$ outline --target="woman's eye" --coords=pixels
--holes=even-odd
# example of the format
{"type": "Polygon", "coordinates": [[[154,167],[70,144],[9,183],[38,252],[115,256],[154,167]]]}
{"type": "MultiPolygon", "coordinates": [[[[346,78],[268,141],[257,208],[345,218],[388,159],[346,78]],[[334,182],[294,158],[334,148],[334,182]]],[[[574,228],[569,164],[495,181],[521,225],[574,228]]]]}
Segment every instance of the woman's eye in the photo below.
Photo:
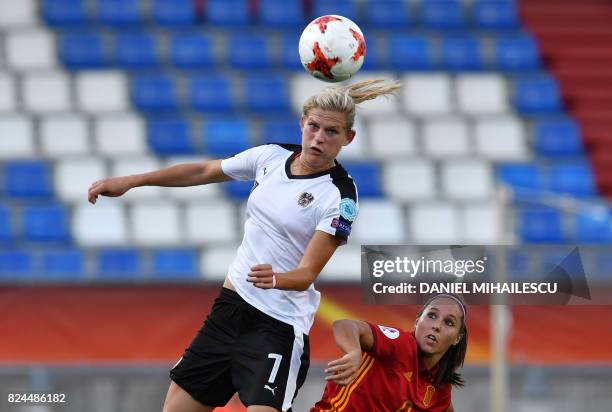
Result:
{"type": "Polygon", "coordinates": [[[451,327],[455,325],[454,324],[452,321],[448,321],[446,322],[447,326],[451,327]]]}
{"type": "Polygon", "coordinates": [[[429,313],[428,316],[429,318],[434,319],[436,318],[436,315],[433,313],[429,313]]]}

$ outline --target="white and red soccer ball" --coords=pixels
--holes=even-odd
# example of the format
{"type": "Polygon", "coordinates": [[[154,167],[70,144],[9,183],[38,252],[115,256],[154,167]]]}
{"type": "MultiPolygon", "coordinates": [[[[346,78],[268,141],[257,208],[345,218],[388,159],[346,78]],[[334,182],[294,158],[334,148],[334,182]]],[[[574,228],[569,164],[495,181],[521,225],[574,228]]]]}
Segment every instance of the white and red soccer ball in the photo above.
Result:
{"type": "Polygon", "coordinates": [[[366,53],[366,46],[363,34],[359,27],[352,21],[345,17],[337,15],[325,15],[314,20],[304,29],[299,42],[299,52],[301,63],[310,74],[321,80],[329,82],[337,82],[346,80],[353,76],[362,66],[366,53]]]}

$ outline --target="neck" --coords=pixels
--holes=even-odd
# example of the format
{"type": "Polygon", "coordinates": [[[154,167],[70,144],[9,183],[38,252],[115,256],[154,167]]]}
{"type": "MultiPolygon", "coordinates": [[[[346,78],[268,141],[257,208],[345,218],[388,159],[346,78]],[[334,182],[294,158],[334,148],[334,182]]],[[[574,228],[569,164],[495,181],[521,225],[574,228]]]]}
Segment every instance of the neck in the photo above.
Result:
{"type": "Polygon", "coordinates": [[[332,161],[331,163],[321,167],[314,167],[307,162],[301,154],[298,154],[294,159],[291,165],[291,172],[295,175],[305,175],[314,174],[320,172],[325,171],[333,167],[336,164],[332,161]]]}
{"type": "Polygon", "coordinates": [[[421,352],[421,354],[424,366],[429,370],[430,370],[439,362],[443,355],[444,354],[437,354],[431,355],[421,352]]]}

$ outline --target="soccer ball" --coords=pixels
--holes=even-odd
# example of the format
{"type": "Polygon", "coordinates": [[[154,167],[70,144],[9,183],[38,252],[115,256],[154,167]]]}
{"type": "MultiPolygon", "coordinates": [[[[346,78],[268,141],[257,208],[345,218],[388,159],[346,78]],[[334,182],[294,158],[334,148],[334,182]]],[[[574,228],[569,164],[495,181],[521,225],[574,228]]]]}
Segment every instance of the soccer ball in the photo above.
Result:
{"type": "Polygon", "coordinates": [[[352,21],[345,17],[337,15],[325,15],[313,20],[304,30],[299,41],[299,52],[301,63],[310,74],[319,79],[328,82],[337,82],[346,80],[353,76],[362,66],[366,53],[366,46],[363,34],[359,27],[352,21]]]}

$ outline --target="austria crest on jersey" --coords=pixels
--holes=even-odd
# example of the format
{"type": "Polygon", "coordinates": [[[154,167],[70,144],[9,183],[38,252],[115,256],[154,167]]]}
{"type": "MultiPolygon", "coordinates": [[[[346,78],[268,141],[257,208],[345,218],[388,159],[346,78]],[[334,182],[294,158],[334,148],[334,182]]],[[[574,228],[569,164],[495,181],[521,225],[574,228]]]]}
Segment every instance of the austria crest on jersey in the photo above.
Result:
{"type": "Polygon", "coordinates": [[[366,43],[362,32],[358,26],[348,18],[337,15],[325,15],[315,19],[304,29],[299,42],[299,52],[301,63],[310,74],[321,80],[329,82],[337,82],[346,80],[353,76],[362,66],[366,53],[366,43]]]}

